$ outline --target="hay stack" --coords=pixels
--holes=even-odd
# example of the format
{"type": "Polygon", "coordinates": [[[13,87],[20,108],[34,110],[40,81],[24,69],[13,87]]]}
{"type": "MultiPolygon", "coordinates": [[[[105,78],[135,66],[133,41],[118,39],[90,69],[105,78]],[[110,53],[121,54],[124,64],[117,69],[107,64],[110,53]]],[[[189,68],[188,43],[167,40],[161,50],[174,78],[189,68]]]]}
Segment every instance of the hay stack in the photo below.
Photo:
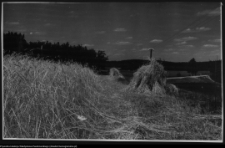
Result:
{"type": "Polygon", "coordinates": [[[175,85],[171,84],[167,84],[165,88],[167,94],[172,95],[176,95],[174,96],[178,95],[179,91],[177,87],[175,85]]]}
{"type": "Polygon", "coordinates": [[[115,80],[125,79],[124,78],[124,77],[117,68],[111,68],[110,71],[110,77],[115,80]]]}
{"type": "Polygon", "coordinates": [[[145,65],[139,68],[134,74],[134,76],[131,81],[128,87],[129,90],[134,90],[140,93],[146,93],[146,92],[150,93],[163,94],[165,93],[165,89],[164,88],[166,85],[166,72],[164,71],[164,67],[160,64],[154,59],[152,59],[149,65],[145,65]]]}

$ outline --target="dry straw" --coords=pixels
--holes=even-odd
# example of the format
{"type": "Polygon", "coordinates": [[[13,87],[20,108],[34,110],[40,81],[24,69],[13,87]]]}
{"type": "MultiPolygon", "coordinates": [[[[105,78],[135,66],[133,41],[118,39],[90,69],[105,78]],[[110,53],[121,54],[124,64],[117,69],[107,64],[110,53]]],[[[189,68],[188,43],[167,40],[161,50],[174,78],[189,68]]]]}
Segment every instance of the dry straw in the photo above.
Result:
{"type": "Polygon", "coordinates": [[[159,94],[161,95],[166,93],[167,91],[165,90],[172,91],[175,89],[175,85],[174,87],[170,86],[167,86],[166,81],[166,71],[165,71],[163,66],[160,64],[153,58],[154,59],[151,59],[149,64],[141,67],[134,73],[134,76],[129,85],[127,89],[129,90],[133,90],[139,93],[148,93],[153,94],[151,93],[159,94]],[[168,87],[169,89],[164,89],[168,87]]]}
{"type": "Polygon", "coordinates": [[[110,71],[110,77],[115,80],[120,80],[124,79],[124,77],[117,68],[111,68],[110,71]]]}
{"type": "Polygon", "coordinates": [[[177,87],[175,85],[171,84],[167,84],[165,88],[165,89],[167,93],[167,94],[174,95],[178,95],[179,91],[177,87]]]}

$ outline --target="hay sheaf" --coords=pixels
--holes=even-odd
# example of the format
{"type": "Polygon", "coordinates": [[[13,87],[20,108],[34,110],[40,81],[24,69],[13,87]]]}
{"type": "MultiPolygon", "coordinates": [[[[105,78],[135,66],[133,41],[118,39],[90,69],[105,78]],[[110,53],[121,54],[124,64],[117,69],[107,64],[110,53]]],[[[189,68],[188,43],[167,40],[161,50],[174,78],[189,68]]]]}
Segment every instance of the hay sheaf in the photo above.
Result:
{"type": "Polygon", "coordinates": [[[132,90],[136,91],[140,93],[150,93],[163,94],[166,92],[164,88],[165,86],[166,88],[166,72],[164,71],[164,67],[160,64],[154,59],[152,59],[149,65],[145,65],[139,68],[134,74],[134,76],[130,83],[128,87],[128,90],[132,90]]]}
{"type": "Polygon", "coordinates": [[[179,91],[177,87],[175,85],[171,84],[167,84],[165,87],[166,93],[170,95],[178,95],[179,91]]]}
{"type": "Polygon", "coordinates": [[[111,68],[110,71],[110,77],[114,79],[124,79],[124,77],[117,68],[111,68]]]}

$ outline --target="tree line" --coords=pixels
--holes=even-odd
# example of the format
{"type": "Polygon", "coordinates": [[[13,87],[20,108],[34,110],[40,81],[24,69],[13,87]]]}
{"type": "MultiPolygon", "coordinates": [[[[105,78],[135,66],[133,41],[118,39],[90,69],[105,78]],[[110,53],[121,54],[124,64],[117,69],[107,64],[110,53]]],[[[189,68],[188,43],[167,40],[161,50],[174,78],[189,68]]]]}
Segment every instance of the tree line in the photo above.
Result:
{"type": "MultiPolygon", "coordinates": [[[[104,51],[97,51],[97,52],[93,49],[89,49],[79,44],[77,45],[70,45],[68,42],[60,44],[59,42],[55,43],[47,42],[49,41],[43,42],[38,41],[36,42],[27,42],[24,35],[20,33],[13,32],[9,32],[4,34],[4,55],[15,53],[24,55],[28,55],[35,58],[54,61],[58,62],[58,61],[67,63],[68,62],[76,62],[85,65],[89,66],[91,68],[95,68],[96,70],[107,69],[112,67],[116,67],[120,68],[124,70],[130,70],[134,71],[144,64],[149,62],[146,60],[134,60],[112,61],[108,61],[108,57],[106,55],[104,51]]],[[[214,79],[221,82],[221,60],[216,61],[200,62],[196,62],[193,57],[189,62],[179,62],[177,63],[160,60],[156,60],[164,66],[165,70],[174,71],[172,70],[179,71],[187,71],[196,76],[197,71],[210,71],[212,75],[210,76],[214,79]]]]}
{"type": "Polygon", "coordinates": [[[23,34],[15,32],[7,32],[9,33],[4,33],[4,55],[9,55],[14,53],[31,56],[32,57],[40,59],[49,60],[59,62],[57,61],[64,62],[76,62],[90,66],[90,67],[101,68],[103,64],[101,63],[105,63],[108,59],[104,51],[96,51],[93,49],[89,49],[85,46],[80,45],[82,44],[74,45],[70,45],[68,42],[60,44],[59,42],[55,43],[47,42],[49,41],[43,42],[38,41],[36,42],[29,42],[29,43],[25,40],[25,36],[23,34]]]}

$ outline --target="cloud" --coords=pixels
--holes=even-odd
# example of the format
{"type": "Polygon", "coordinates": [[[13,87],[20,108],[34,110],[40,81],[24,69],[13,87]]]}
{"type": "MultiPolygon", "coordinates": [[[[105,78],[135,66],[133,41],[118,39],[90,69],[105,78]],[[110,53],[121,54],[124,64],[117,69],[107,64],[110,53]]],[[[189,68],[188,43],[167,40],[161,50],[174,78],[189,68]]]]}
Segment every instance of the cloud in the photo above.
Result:
{"type": "Polygon", "coordinates": [[[191,48],[195,46],[193,45],[181,45],[179,46],[186,47],[191,47],[191,48]]]}
{"type": "Polygon", "coordinates": [[[43,32],[35,31],[37,32],[33,32],[33,34],[38,35],[45,35],[47,33],[43,32]]]}
{"type": "Polygon", "coordinates": [[[6,24],[13,25],[19,25],[21,23],[17,22],[5,22],[6,24]]]}
{"type": "Polygon", "coordinates": [[[136,14],[131,14],[130,17],[132,17],[136,16],[136,14]]]}
{"type": "Polygon", "coordinates": [[[183,41],[176,44],[177,45],[183,45],[187,43],[186,41],[183,41]]]}
{"type": "Polygon", "coordinates": [[[149,42],[154,43],[159,43],[163,41],[164,40],[158,39],[154,39],[149,42]]]}
{"type": "Polygon", "coordinates": [[[200,12],[197,13],[197,16],[207,15],[208,16],[216,16],[220,15],[220,7],[217,8],[213,10],[207,10],[200,12]]]}
{"type": "Polygon", "coordinates": [[[198,58],[202,60],[217,59],[219,58],[222,59],[221,54],[222,56],[221,51],[220,49],[215,49],[217,50],[199,50],[198,52],[194,53],[194,55],[197,59],[198,58]]]}
{"type": "Polygon", "coordinates": [[[179,49],[179,51],[188,51],[188,49],[186,48],[184,49],[179,49]]]}
{"type": "Polygon", "coordinates": [[[106,32],[104,31],[100,31],[96,32],[96,34],[104,34],[106,32]]]}
{"type": "Polygon", "coordinates": [[[125,54],[122,53],[115,53],[117,54],[112,54],[112,56],[120,56],[125,54]]]}
{"type": "Polygon", "coordinates": [[[127,45],[132,43],[125,41],[119,41],[121,42],[117,42],[114,44],[121,45],[127,45]]]}
{"type": "Polygon", "coordinates": [[[73,18],[78,18],[80,16],[78,14],[70,13],[68,16],[68,17],[73,18]]]}
{"type": "Polygon", "coordinates": [[[127,39],[133,39],[133,37],[131,36],[129,37],[125,38],[127,39]]]}
{"type": "Polygon", "coordinates": [[[149,48],[143,48],[139,51],[145,51],[151,49],[149,48]]]}
{"type": "Polygon", "coordinates": [[[45,35],[47,33],[43,32],[35,31],[37,32],[29,32],[30,35],[34,35],[32,34],[37,35],[45,35]]]}
{"type": "Polygon", "coordinates": [[[207,48],[210,47],[218,47],[218,45],[209,44],[206,44],[202,46],[207,48]]]}
{"type": "Polygon", "coordinates": [[[179,53],[175,51],[176,52],[172,52],[172,54],[179,54],[179,53]]]}
{"type": "Polygon", "coordinates": [[[143,44],[142,43],[138,43],[137,46],[142,46],[143,44]]]}
{"type": "Polygon", "coordinates": [[[53,24],[49,23],[46,23],[45,26],[51,26],[53,24]]]}
{"type": "Polygon", "coordinates": [[[189,28],[181,32],[184,33],[191,33],[196,32],[207,31],[211,29],[212,28],[204,27],[198,27],[195,29],[191,29],[189,28]]]}
{"type": "Polygon", "coordinates": [[[125,32],[127,30],[124,28],[117,28],[113,31],[120,32],[125,32]]]}
{"type": "Polygon", "coordinates": [[[53,40],[49,40],[49,42],[53,43],[55,41],[53,40]]]}
{"type": "Polygon", "coordinates": [[[28,30],[24,29],[16,29],[17,32],[26,32],[28,30]]]}
{"type": "Polygon", "coordinates": [[[83,46],[89,47],[94,46],[94,44],[83,44],[83,46]]]}
{"type": "Polygon", "coordinates": [[[186,33],[193,32],[190,28],[185,29],[187,30],[182,31],[182,33],[186,33]]]}
{"type": "Polygon", "coordinates": [[[169,49],[164,49],[165,52],[171,51],[175,50],[172,48],[167,48],[169,49]]]}
{"type": "Polygon", "coordinates": [[[139,52],[141,50],[134,48],[130,50],[132,51],[130,52],[139,52]]]}
{"type": "Polygon", "coordinates": [[[211,29],[207,27],[206,27],[198,27],[197,26],[196,31],[206,31],[211,29]]]}
{"type": "Polygon", "coordinates": [[[189,36],[190,37],[185,37],[177,39],[174,39],[174,41],[178,42],[182,42],[186,41],[195,40],[197,39],[197,37],[193,37],[189,36]]]}
{"type": "Polygon", "coordinates": [[[221,39],[215,39],[213,40],[208,40],[211,42],[221,42],[221,39]]]}
{"type": "Polygon", "coordinates": [[[187,41],[185,41],[175,44],[178,45],[180,47],[194,47],[194,45],[189,45],[191,44],[187,45],[186,42],[187,41]]]}

